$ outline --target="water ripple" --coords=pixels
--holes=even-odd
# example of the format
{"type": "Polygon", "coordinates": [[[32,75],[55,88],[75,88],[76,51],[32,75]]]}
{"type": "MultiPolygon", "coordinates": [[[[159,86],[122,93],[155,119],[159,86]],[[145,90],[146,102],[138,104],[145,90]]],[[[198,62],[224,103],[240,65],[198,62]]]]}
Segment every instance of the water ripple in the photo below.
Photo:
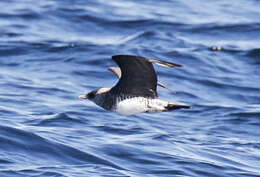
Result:
{"type": "Polygon", "coordinates": [[[39,136],[25,131],[9,127],[1,126],[1,141],[2,143],[0,147],[2,151],[15,151],[24,154],[24,159],[27,155],[27,158],[33,160],[33,159],[41,157],[42,161],[48,160],[46,162],[47,165],[49,159],[57,163],[61,162],[69,164],[78,164],[89,163],[110,166],[117,169],[122,169],[122,168],[106,160],[93,155],[92,154],[83,152],[79,150],[62,144],[54,143],[39,136]]]}
{"type": "Polygon", "coordinates": [[[0,4],[2,8],[0,14],[0,137],[0,176],[158,176],[240,176],[259,176],[260,172],[259,118],[260,96],[259,82],[260,78],[259,61],[259,13],[257,0],[248,1],[234,0],[223,2],[185,1],[181,2],[169,1],[155,2],[129,0],[122,2],[116,0],[106,1],[102,0],[85,2],[81,0],[73,1],[59,1],[55,0],[35,2],[31,0],[22,1],[14,0],[1,0],[0,4]],[[158,87],[158,93],[163,100],[190,105],[193,109],[150,114],[146,113],[128,117],[109,112],[86,100],[78,100],[77,96],[100,87],[111,87],[119,80],[106,68],[115,65],[110,56],[117,54],[129,54],[145,56],[182,64],[184,68],[174,69],[155,66],[159,81],[168,85],[175,93],[158,87]]]}

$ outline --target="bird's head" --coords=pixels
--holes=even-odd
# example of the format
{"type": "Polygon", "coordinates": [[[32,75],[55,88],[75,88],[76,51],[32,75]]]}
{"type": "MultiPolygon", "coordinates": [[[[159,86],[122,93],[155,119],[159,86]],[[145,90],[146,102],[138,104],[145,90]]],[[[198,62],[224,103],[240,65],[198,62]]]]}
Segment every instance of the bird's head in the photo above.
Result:
{"type": "Polygon", "coordinates": [[[84,99],[88,99],[92,101],[94,101],[99,97],[110,90],[112,88],[101,88],[94,90],[84,95],[81,95],[77,98],[84,99]]]}

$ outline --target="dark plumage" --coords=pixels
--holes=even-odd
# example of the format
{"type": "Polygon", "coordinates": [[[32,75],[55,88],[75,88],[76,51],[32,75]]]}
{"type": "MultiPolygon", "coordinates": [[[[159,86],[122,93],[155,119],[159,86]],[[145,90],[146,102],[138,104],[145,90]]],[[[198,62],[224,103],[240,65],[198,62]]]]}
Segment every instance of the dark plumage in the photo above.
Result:
{"type": "Polygon", "coordinates": [[[156,98],[157,96],[156,88],[157,86],[157,76],[154,69],[153,65],[148,60],[143,57],[135,57],[128,55],[117,55],[112,57],[112,58],[117,64],[120,68],[122,73],[122,76],[117,84],[111,89],[111,93],[118,94],[122,94],[132,96],[140,96],[150,98],[156,98]]]}

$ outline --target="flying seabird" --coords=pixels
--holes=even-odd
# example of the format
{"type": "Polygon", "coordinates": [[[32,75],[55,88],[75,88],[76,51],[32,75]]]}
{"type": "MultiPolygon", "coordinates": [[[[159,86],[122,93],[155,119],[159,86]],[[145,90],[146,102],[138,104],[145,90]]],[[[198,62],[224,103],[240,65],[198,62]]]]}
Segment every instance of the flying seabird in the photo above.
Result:
{"type": "Polygon", "coordinates": [[[168,88],[166,85],[157,82],[157,75],[152,64],[153,63],[162,66],[173,68],[178,67],[182,67],[181,65],[169,62],[147,58],[139,56],[127,55],[117,55],[112,56],[112,60],[114,60],[119,67],[110,67],[109,69],[115,73],[120,79],[114,87],[110,88],[100,88],[90,92],[84,95],[80,95],[79,98],[84,99],[88,99],[92,101],[103,108],[109,110],[125,115],[132,115],[144,112],[159,112],[179,109],[182,108],[190,108],[190,106],[184,105],[180,105],[165,101],[158,98],[157,89],[157,84],[163,87],[168,88]]]}

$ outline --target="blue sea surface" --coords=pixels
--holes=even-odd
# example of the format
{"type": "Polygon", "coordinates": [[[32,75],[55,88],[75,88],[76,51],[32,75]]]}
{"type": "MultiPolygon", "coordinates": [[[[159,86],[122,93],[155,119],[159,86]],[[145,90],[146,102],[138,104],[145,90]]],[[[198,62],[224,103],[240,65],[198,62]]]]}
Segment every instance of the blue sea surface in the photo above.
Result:
{"type": "Polygon", "coordinates": [[[168,177],[172,176],[203,177],[260,177],[260,17],[260,0],[251,0],[208,1],[200,0],[164,0],[160,1],[152,0],[86,0],[61,0],[0,0],[0,8],[0,177],[7,177],[122,177],[168,177]],[[158,92],[161,99],[192,106],[193,109],[159,113],[144,113],[133,116],[125,116],[104,110],[88,100],[79,100],[77,97],[99,87],[112,87],[118,80],[114,74],[107,70],[107,67],[116,65],[110,57],[117,54],[130,54],[165,60],[183,65],[181,69],[174,69],[155,66],[159,81],[168,85],[174,92],[158,87],[158,92]]]}

